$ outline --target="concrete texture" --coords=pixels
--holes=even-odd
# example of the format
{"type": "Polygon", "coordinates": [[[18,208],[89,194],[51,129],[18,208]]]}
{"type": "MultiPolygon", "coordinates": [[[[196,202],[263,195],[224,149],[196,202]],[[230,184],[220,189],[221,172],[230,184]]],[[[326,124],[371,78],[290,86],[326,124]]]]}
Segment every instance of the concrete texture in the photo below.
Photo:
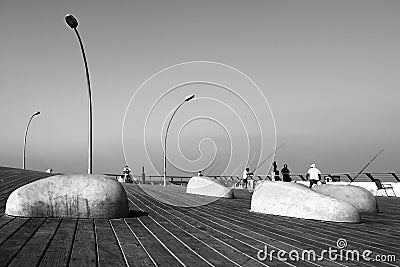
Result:
{"type": "Polygon", "coordinates": [[[128,216],[129,212],[128,200],[124,188],[114,179],[99,175],[56,175],[33,182],[19,188],[12,192],[7,200],[5,213],[12,216],[33,217],[56,217],[79,218],[118,218],[128,216]]]}
{"type": "Polygon", "coordinates": [[[361,187],[350,185],[342,185],[324,184],[326,185],[321,185],[313,187],[312,190],[322,194],[327,195],[346,202],[356,207],[360,212],[365,213],[370,213],[374,214],[378,212],[378,209],[376,200],[372,193],[366,189],[361,187]]]}
{"type": "Polygon", "coordinates": [[[357,208],[350,204],[341,200],[325,195],[321,194],[301,185],[295,183],[275,182],[264,181],[255,190],[252,196],[251,207],[251,211],[269,214],[316,220],[339,222],[359,223],[361,221],[359,212],[357,208]]]}
{"type": "Polygon", "coordinates": [[[186,193],[196,194],[201,195],[217,197],[231,198],[235,197],[231,189],[227,187],[222,184],[216,179],[210,177],[202,176],[193,176],[188,182],[187,186],[186,193]]]}

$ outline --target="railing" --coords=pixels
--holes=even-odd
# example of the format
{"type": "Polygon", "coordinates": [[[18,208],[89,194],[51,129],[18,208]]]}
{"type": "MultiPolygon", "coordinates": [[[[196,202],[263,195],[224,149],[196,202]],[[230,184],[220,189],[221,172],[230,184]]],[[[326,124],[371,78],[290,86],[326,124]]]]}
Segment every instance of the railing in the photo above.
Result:
{"type": "MultiPolygon", "coordinates": [[[[372,179],[379,179],[383,182],[400,182],[400,172],[389,172],[371,173],[362,173],[358,175],[358,173],[323,173],[322,178],[329,181],[346,182],[369,182],[374,180],[372,179]]],[[[183,185],[187,184],[191,176],[167,176],[167,182],[174,184],[178,184],[183,185]]],[[[235,183],[241,180],[241,176],[237,175],[227,176],[223,175],[219,176],[213,176],[208,177],[218,178],[220,181],[228,183],[235,183]]],[[[149,184],[159,184],[163,183],[163,176],[155,175],[146,176],[144,178],[144,183],[149,184]]],[[[251,178],[256,181],[261,180],[275,180],[272,175],[255,175],[251,178]]],[[[306,174],[290,174],[291,179],[294,181],[306,181],[306,174]]],[[[139,183],[143,183],[143,175],[133,175],[134,180],[139,183]]],[[[123,175],[121,174],[105,174],[105,175],[114,177],[117,179],[123,175]]]]}

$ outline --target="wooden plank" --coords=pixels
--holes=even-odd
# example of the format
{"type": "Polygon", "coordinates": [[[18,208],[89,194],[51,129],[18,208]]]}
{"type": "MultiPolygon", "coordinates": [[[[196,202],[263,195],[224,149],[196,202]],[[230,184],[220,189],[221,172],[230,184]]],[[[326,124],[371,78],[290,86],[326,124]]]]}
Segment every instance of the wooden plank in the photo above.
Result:
{"type": "MultiPolygon", "coordinates": [[[[274,246],[278,249],[289,251],[295,248],[300,251],[304,249],[309,249],[304,243],[295,239],[288,239],[284,240],[285,232],[281,232],[281,235],[277,235],[271,240],[270,235],[274,236],[274,232],[268,232],[268,235],[264,235],[257,233],[252,233],[247,231],[254,230],[252,224],[248,222],[242,223],[237,222],[232,224],[227,225],[225,224],[225,228],[211,221],[207,220],[204,221],[204,217],[207,217],[207,213],[202,213],[199,215],[190,214],[203,208],[189,209],[182,209],[176,208],[181,212],[188,211],[191,213],[184,212],[184,214],[176,213],[177,218],[182,218],[200,229],[207,229],[207,226],[211,226],[219,232],[212,232],[211,235],[216,236],[220,233],[229,234],[230,238],[224,241],[229,244],[229,241],[233,239],[237,239],[236,243],[243,242],[252,245],[254,252],[256,247],[262,248],[264,242],[268,242],[269,247],[274,246]],[[190,221],[193,216],[197,217],[195,221],[190,221]],[[294,242],[297,247],[292,246],[294,242]],[[200,224],[196,221],[203,221],[200,224]],[[248,226],[247,229],[242,226],[248,226]],[[258,239],[258,243],[254,241],[258,239]],[[189,218],[184,217],[189,215],[189,218]],[[233,229],[237,231],[232,231],[233,229]]],[[[325,247],[318,243],[308,240],[313,249],[319,251],[325,247]],[[318,248],[319,245],[322,248],[318,248]]],[[[243,215],[239,214],[232,215],[232,218],[238,217],[243,218],[252,218],[253,214],[246,211],[243,215]]],[[[204,206],[209,208],[208,213],[213,213],[217,215],[221,212],[220,211],[212,212],[216,205],[204,206]]],[[[330,262],[325,262],[324,265],[329,265],[334,266],[338,264],[330,262]]],[[[239,245],[238,250],[243,249],[244,245],[239,245]]],[[[302,265],[314,265],[311,263],[305,263],[302,265]]],[[[251,256],[251,250],[246,253],[251,256]]],[[[226,212],[232,214],[231,209],[226,212]]],[[[225,238],[224,235],[218,238],[225,238]]],[[[235,246],[232,242],[231,246],[235,246]]],[[[221,222],[222,226],[225,223],[221,222]]],[[[211,232],[211,229],[207,230],[211,232]]]]}
{"type": "Polygon", "coordinates": [[[144,248],[147,250],[158,266],[182,266],[170,253],[166,248],[162,246],[160,242],[140,223],[139,219],[134,218],[126,219],[126,222],[134,233],[144,248]]]}
{"type": "MultiPolygon", "coordinates": [[[[147,195],[136,192],[135,197],[139,198],[134,202],[142,209],[153,209],[160,213],[165,212],[170,220],[179,227],[198,239],[207,244],[215,250],[224,255],[231,261],[231,264],[227,264],[233,266],[236,262],[236,265],[245,266],[258,266],[263,265],[255,259],[256,254],[248,256],[244,253],[240,251],[240,245],[239,249],[229,244],[222,238],[218,234],[214,235],[203,225],[197,223],[183,216],[176,216],[171,213],[173,209],[167,205],[165,205],[165,209],[162,209],[158,206],[146,206],[147,204],[152,203],[153,200],[147,195]],[[143,200],[143,203],[139,202],[143,200]],[[145,206],[141,206],[145,204],[145,206]]],[[[233,245],[238,243],[233,240],[233,245]]]]}
{"type": "Polygon", "coordinates": [[[79,219],[75,237],[70,261],[68,266],[97,266],[97,252],[95,236],[93,219],[79,219]]]}
{"type": "Polygon", "coordinates": [[[44,218],[32,218],[25,224],[16,232],[5,241],[0,247],[0,266],[4,266],[8,265],[15,256],[22,248],[29,239],[33,236],[37,229],[41,226],[44,221],[44,218]]]}
{"type": "Polygon", "coordinates": [[[156,227],[158,225],[169,231],[184,244],[192,249],[194,251],[191,253],[196,253],[199,257],[203,258],[200,260],[207,261],[202,265],[206,266],[209,265],[228,266],[233,264],[232,262],[208,246],[198,238],[194,235],[190,234],[189,232],[184,230],[176,224],[175,224],[170,220],[166,218],[161,216],[157,216],[152,215],[151,219],[154,216],[153,221],[157,223],[156,227]]]}
{"type": "Polygon", "coordinates": [[[145,249],[144,249],[139,241],[135,236],[123,219],[116,220],[109,220],[114,230],[117,237],[122,250],[125,257],[129,266],[154,266],[152,259],[147,253],[145,249]]]}
{"type": "Polygon", "coordinates": [[[13,190],[23,185],[27,184],[36,180],[39,180],[43,178],[51,176],[50,174],[44,173],[33,174],[19,173],[21,174],[16,174],[9,177],[1,183],[0,184],[0,195],[4,194],[6,192],[10,192],[10,187],[12,191],[13,190]]]}
{"type": "Polygon", "coordinates": [[[49,246],[46,251],[40,263],[40,266],[47,266],[51,267],[56,266],[68,266],[69,261],[72,249],[72,246],[76,230],[77,224],[77,219],[62,219],[61,223],[51,241],[49,246]]]}
{"type": "Polygon", "coordinates": [[[55,232],[60,224],[61,219],[47,219],[36,232],[29,241],[25,244],[21,250],[11,262],[9,266],[37,266],[41,259],[55,232]]]}
{"type": "MultiPolygon", "coordinates": [[[[164,210],[158,207],[152,207],[152,217],[165,228],[172,232],[192,248],[200,255],[206,259],[212,264],[219,266],[230,266],[235,264],[231,256],[237,256],[238,252],[226,247],[224,251],[219,251],[219,249],[215,247],[215,243],[219,243],[216,240],[211,238],[205,234],[199,233],[193,234],[193,231],[197,232],[201,232],[200,230],[190,226],[188,224],[185,230],[185,226],[181,227],[183,222],[175,218],[171,214],[164,210]],[[232,254],[227,257],[223,254],[229,249],[232,254]]],[[[151,209],[147,206],[142,202],[135,198],[135,203],[139,209],[151,209]]]]}
{"type": "Polygon", "coordinates": [[[21,227],[27,222],[29,221],[29,218],[16,218],[14,219],[5,225],[1,228],[0,229],[0,245],[4,242],[12,235],[21,227]]]}
{"type": "Polygon", "coordinates": [[[1,228],[12,220],[14,219],[14,217],[6,215],[2,214],[4,215],[0,215],[0,228],[1,228]]]}
{"type": "Polygon", "coordinates": [[[125,261],[123,255],[119,246],[116,238],[108,220],[106,219],[95,219],[95,227],[97,239],[98,249],[98,256],[99,266],[126,266],[125,261]]]}

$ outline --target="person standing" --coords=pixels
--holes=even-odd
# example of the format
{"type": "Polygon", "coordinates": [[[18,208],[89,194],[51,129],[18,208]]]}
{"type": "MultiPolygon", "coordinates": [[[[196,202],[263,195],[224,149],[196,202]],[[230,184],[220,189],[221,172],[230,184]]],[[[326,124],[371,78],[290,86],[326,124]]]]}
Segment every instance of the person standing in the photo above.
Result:
{"type": "Polygon", "coordinates": [[[292,180],[290,176],[290,169],[289,171],[288,166],[285,162],[284,166],[281,171],[283,181],[286,182],[291,182],[292,180]]]}
{"type": "Polygon", "coordinates": [[[311,164],[310,168],[307,173],[307,179],[311,180],[310,181],[310,187],[311,189],[313,185],[318,183],[321,179],[321,173],[319,169],[318,168],[317,169],[315,164],[311,164]]]}
{"type": "Polygon", "coordinates": [[[244,186],[247,190],[247,185],[248,179],[253,173],[250,172],[248,166],[244,171],[242,177],[242,186],[244,186]]]}
{"type": "Polygon", "coordinates": [[[273,163],[273,171],[272,176],[273,176],[275,181],[281,181],[279,174],[279,172],[277,168],[277,164],[275,160],[273,163]]]}

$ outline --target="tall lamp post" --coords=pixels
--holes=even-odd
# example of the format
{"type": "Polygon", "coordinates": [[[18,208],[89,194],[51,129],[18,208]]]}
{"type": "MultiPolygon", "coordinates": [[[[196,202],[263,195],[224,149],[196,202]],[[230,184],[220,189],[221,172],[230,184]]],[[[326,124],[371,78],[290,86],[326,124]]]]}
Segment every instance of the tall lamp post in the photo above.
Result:
{"type": "Polygon", "coordinates": [[[23,158],[23,169],[25,169],[25,162],[26,156],[25,158],[26,150],[26,143],[28,130],[31,122],[34,116],[39,115],[40,113],[40,111],[38,111],[34,113],[30,118],[26,128],[24,140],[23,158]]]}
{"type": "Polygon", "coordinates": [[[173,118],[176,113],[181,106],[185,103],[193,99],[196,96],[193,94],[188,96],[184,99],[184,100],[175,110],[171,117],[167,126],[167,127],[164,140],[164,188],[166,185],[166,178],[167,152],[167,136],[170,125],[173,118]]]}
{"type": "Polygon", "coordinates": [[[92,101],[91,90],[89,73],[87,61],[83,45],[81,38],[77,29],[78,23],[77,19],[72,15],[68,14],[65,18],[66,23],[74,30],[77,36],[80,45],[84,63],[86,72],[87,83],[89,100],[89,128],[88,161],[88,174],[92,174],[92,120],[92,101]]]}

